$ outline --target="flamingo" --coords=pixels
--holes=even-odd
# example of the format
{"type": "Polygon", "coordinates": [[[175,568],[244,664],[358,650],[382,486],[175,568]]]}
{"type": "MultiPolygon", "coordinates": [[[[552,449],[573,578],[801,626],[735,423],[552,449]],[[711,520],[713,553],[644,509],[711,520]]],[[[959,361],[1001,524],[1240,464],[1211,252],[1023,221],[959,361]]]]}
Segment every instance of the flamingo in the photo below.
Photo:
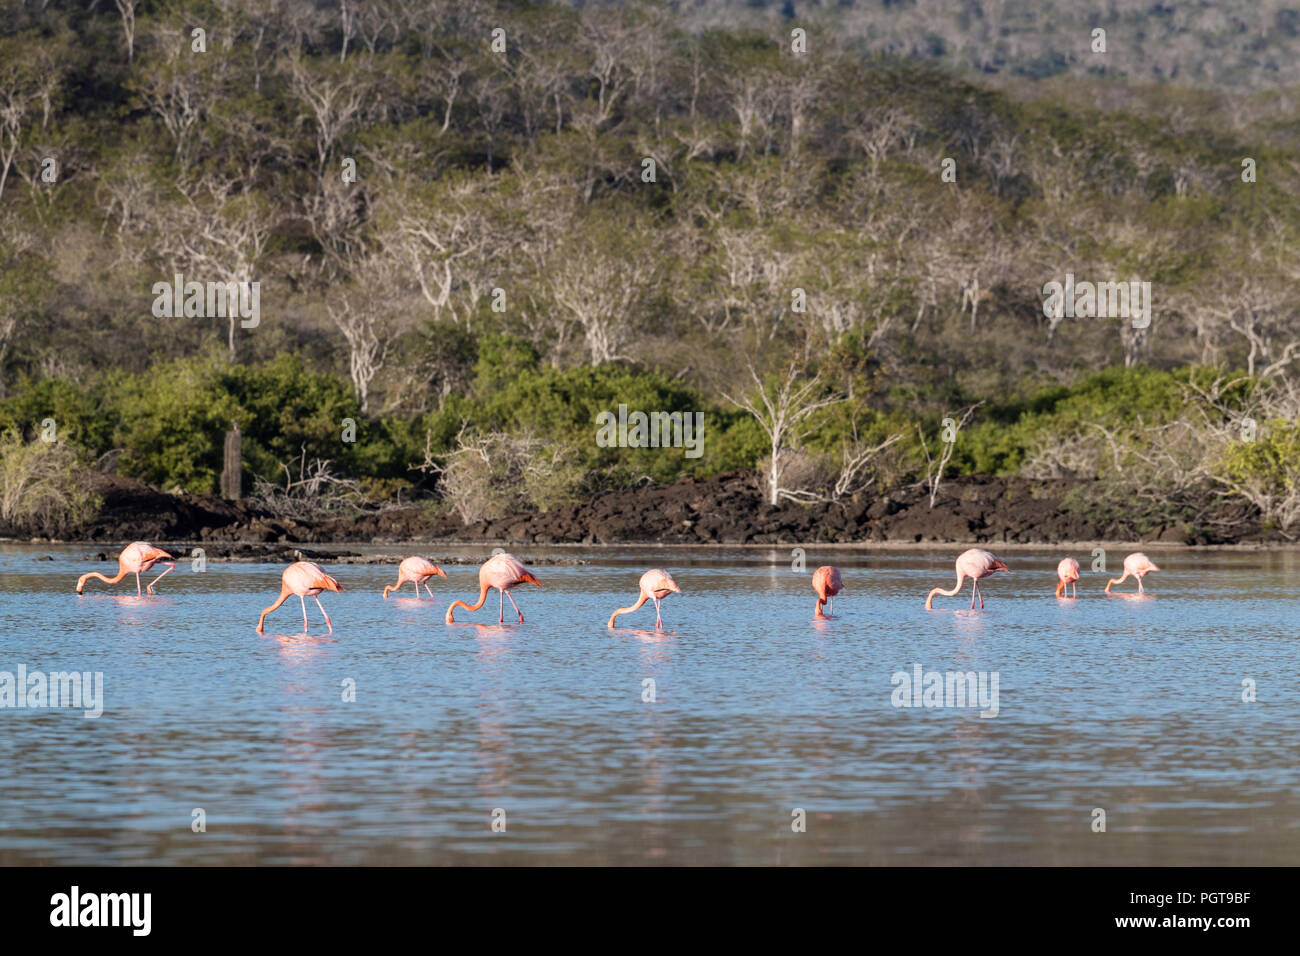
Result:
{"type": "Polygon", "coordinates": [[[978,580],[999,571],[1009,572],[1007,566],[988,551],[974,548],[964,552],[956,558],[955,566],[957,581],[951,591],[936,587],[927,596],[926,609],[932,609],[932,599],[937,594],[953,597],[961,589],[964,579],[968,577],[972,579],[972,598],[970,606],[973,610],[978,596],[981,610],[983,609],[983,600],[978,588],[978,580]]]}
{"type": "Polygon", "coordinates": [[[489,589],[494,588],[499,589],[499,624],[504,621],[502,596],[509,598],[519,617],[519,622],[523,623],[524,619],[513,599],[508,593],[511,588],[522,583],[529,583],[541,587],[541,582],[537,580],[515,556],[507,553],[495,555],[482,564],[479,570],[480,594],[477,603],[470,605],[458,599],[449,606],[446,614],[445,623],[450,624],[455,623],[453,616],[454,611],[458,606],[470,611],[476,611],[482,607],[485,602],[489,589]]]}
{"type": "MultiPolygon", "coordinates": [[[[119,554],[119,573],[114,577],[110,578],[99,572],[91,572],[80,577],[76,586],[76,594],[82,594],[87,580],[93,577],[110,584],[117,583],[129,573],[134,573],[137,581],[137,595],[141,596],[140,573],[149,571],[155,563],[163,559],[172,559],[172,555],[145,542],[133,542],[124,548],[119,554]]],[[[153,595],[153,585],[175,568],[175,563],[168,560],[166,569],[145,587],[146,592],[153,595]]]]}
{"type": "Polygon", "coordinates": [[[415,587],[417,600],[420,596],[420,586],[424,585],[426,591],[433,597],[432,591],[427,587],[427,580],[434,575],[446,578],[446,574],[441,568],[422,557],[412,556],[402,560],[399,566],[397,584],[390,586],[385,586],[383,596],[386,600],[390,591],[398,591],[406,582],[412,582],[415,587]]]}
{"type": "Polygon", "coordinates": [[[1077,597],[1077,589],[1074,584],[1079,580],[1080,574],[1079,564],[1074,558],[1068,557],[1060,561],[1057,568],[1059,583],[1056,590],[1056,595],[1059,599],[1065,596],[1063,592],[1067,584],[1071,586],[1071,597],[1077,597]]]}
{"type": "Polygon", "coordinates": [[[642,575],[639,582],[640,596],[635,604],[615,610],[610,616],[607,627],[615,627],[615,619],[620,615],[636,611],[649,600],[653,600],[656,608],[656,629],[663,627],[660,612],[661,601],[671,593],[682,593],[670,574],[662,569],[650,569],[642,575]]]}
{"type": "Polygon", "coordinates": [[[1130,576],[1136,577],[1138,584],[1138,594],[1145,594],[1142,579],[1146,574],[1160,570],[1144,553],[1136,552],[1127,556],[1124,560],[1123,566],[1124,574],[1119,579],[1112,579],[1108,581],[1105,591],[1109,595],[1111,586],[1121,583],[1130,576]]]}
{"type": "Polygon", "coordinates": [[[262,635],[265,617],[284,603],[292,593],[300,597],[304,619],[304,633],[308,630],[308,622],[304,596],[312,596],[321,610],[330,633],[332,633],[332,624],[317,595],[325,590],[339,592],[343,590],[336,580],[324,572],[317,564],[301,561],[289,565],[282,574],[282,588],[279,598],[262,612],[257,627],[257,632],[262,635]]]}
{"type": "Polygon", "coordinates": [[[828,611],[832,609],[831,599],[842,590],[842,582],[839,570],[833,566],[822,566],[815,571],[812,578],[812,586],[818,597],[816,604],[815,612],[815,618],[824,618],[828,615],[822,614],[822,605],[826,605],[828,611]]]}

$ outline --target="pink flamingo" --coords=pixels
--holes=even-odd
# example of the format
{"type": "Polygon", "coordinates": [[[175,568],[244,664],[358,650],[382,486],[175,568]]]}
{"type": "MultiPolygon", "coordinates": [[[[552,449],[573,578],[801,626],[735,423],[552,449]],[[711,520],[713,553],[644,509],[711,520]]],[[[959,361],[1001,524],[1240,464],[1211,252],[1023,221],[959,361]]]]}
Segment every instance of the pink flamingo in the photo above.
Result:
{"type": "Polygon", "coordinates": [[[839,570],[833,566],[822,566],[815,571],[812,578],[812,587],[818,597],[815,608],[815,618],[822,618],[828,617],[822,611],[822,605],[826,605],[828,611],[832,610],[832,598],[842,591],[842,582],[839,570]]]}
{"type": "MultiPolygon", "coordinates": [[[[76,593],[82,594],[87,580],[93,577],[114,585],[121,580],[129,573],[134,573],[137,581],[137,595],[141,596],[140,573],[149,571],[155,563],[163,559],[172,559],[172,555],[145,542],[133,542],[121,551],[119,557],[119,573],[114,577],[110,578],[98,572],[91,572],[80,577],[76,586],[76,593]]],[[[146,586],[145,590],[152,595],[154,585],[175,567],[175,563],[169,561],[165,570],[146,586]]]]}
{"type": "Polygon", "coordinates": [[[981,610],[984,605],[978,586],[978,580],[999,571],[1009,572],[1007,566],[988,551],[974,548],[964,552],[956,559],[955,566],[957,581],[951,591],[936,587],[927,596],[926,609],[932,609],[932,599],[937,594],[954,597],[960,590],[966,577],[972,578],[972,598],[970,606],[973,610],[978,596],[981,610]]]}
{"type": "Polygon", "coordinates": [[[449,606],[446,614],[445,623],[450,624],[454,623],[453,612],[458,606],[470,611],[478,611],[485,602],[489,589],[494,588],[499,589],[499,623],[503,623],[503,597],[508,597],[519,617],[519,622],[523,624],[524,618],[508,591],[520,583],[529,583],[541,587],[541,582],[537,580],[515,556],[503,552],[490,558],[479,569],[480,594],[477,603],[470,605],[458,599],[449,606]]]}
{"type": "Polygon", "coordinates": [[[1074,558],[1066,557],[1059,562],[1057,570],[1059,581],[1055,594],[1059,598],[1065,597],[1064,590],[1067,585],[1071,586],[1071,597],[1077,597],[1077,589],[1075,585],[1080,576],[1080,570],[1078,562],[1074,558]]]}
{"type": "Polygon", "coordinates": [[[660,569],[651,569],[642,575],[639,582],[640,596],[637,602],[633,605],[615,610],[610,616],[607,627],[615,627],[615,619],[620,615],[636,611],[649,600],[653,600],[656,608],[656,629],[663,627],[660,613],[661,601],[671,593],[682,593],[670,574],[660,569]]]}
{"type": "Polygon", "coordinates": [[[332,633],[332,624],[317,596],[323,591],[333,591],[337,593],[343,590],[336,580],[327,574],[317,565],[310,562],[301,561],[289,565],[282,574],[282,588],[279,598],[262,612],[257,627],[257,633],[262,634],[266,616],[281,606],[292,593],[300,597],[304,619],[304,633],[309,628],[304,596],[312,596],[321,610],[330,633],[332,633]]]}
{"type": "Polygon", "coordinates": [[[1156,572],[1160,570],[1144,553],[1137,552],[1128,555],[1125,559],[1123,565],[1124,574],[1119,579],[1112,579],[1108,581],[1105,591],[1109,595],[1111,586],[1121,583],[1131,575],[1138,580],[1138,594],[1145,594],[1142,579],[1148,573],[1156,572]]]}
{"type": "Polygon", "coordinates": [[[398,591],[406,582],[412,582],[415,587],[417,600],[420,596],[420,586],[423,584],[430,597],[434,597],[427,585],[427,580],[434,575],[446,578],[446,574],[441,568],[422,557],[412,556],[402,560],[399,566],[397,584],[390,586],[385,586],[383,596],[386,600],[390,591],[398,591]]]}

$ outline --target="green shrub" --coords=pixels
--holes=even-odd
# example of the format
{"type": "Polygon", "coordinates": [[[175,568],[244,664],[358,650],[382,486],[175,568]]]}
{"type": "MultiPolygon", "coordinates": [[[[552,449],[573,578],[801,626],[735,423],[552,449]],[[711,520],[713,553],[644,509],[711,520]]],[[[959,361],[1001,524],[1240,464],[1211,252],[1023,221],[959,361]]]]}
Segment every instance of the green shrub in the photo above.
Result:
{"type": "Polygon", "coordinates": [[[56,534],[89,518],[99,506],[99,502],[84,489],[79,478],[81,464],[75,451],[63,444],[41,440],[25,441],[17,429],[9,428],[0,433],[0,516],[6,524],[30,532],[56,534]]]}

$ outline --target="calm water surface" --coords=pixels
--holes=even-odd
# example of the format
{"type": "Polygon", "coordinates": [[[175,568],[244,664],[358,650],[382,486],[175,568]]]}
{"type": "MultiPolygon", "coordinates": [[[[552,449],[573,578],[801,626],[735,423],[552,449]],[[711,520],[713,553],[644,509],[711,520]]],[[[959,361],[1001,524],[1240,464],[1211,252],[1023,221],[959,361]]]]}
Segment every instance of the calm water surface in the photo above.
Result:
{"type": "Polygon", "coordinates": [[[520,550],[521,558],[582,555],[588,566],[536,566],[544,587],[517,590],[526,624],[497,626],[495,594],[470,625],[444,626],[448,601],[476,595],[476,566],[447,566],[448,581],[432,580],[436,600],[380,599],[393,567],[333,566],[347,592],[321,597],[335,624],[329,637],[310,599],[311,635],[302,635],[299,602],[291,598],[256,635],[257,614],[277,595],[282,566],[210,563],[202,574],[181,561],[154,598],[136,599],[133,583],[72,590],[98,547],[0,547],[0,671],[103,671],[105,713],[94,721],[71,709],[0,709],[0,864],[442,864],[446,863],[1293,864],[1300,862],[1300,681],[1297,677],[1300,553],[1147,551],[1160,566],[1148,599],[1105,598],[1088,554],[1078,602],[1054,599],[1056,550],[1003,552],[1014,573],[985,581],[985,612],[968,612],[969,592],[922,609],[928,588],[952,585],[954,551],[807,551],[808,573],[792,572],[789,549],[520,550]],[[982,719],[976,708],[895,708],[891,676],[919,664],[926,670],[998,673],[999,714],[982,719]],[[610,610],[633,602],[641,570],[668,567],[685,593],[664,602],[665,631],[654,633],[652,606],[606,630],[610,610]],[[831,621],[814,623],[809,571],[822,562],[840,566],[846,586],[831,621]],[[1106,810],[1106,833],[1093,832],[1093,809],[1106,810]],[[191,831],[194,808],[205,811],[207,832],[191,831]],[[806,811],[806,833],[791,831],[795,808],[806,811]],[[505,833],[491,831],[493,810],[505,811],[505,833]],[[655,701],[642,701],[645,680],[654,680],[655,701]],[[355,681],[355,701],[344,702],[345,681],[355,681]],[[1248,678],[1259,700],[1241,700],[1248,678]]]}

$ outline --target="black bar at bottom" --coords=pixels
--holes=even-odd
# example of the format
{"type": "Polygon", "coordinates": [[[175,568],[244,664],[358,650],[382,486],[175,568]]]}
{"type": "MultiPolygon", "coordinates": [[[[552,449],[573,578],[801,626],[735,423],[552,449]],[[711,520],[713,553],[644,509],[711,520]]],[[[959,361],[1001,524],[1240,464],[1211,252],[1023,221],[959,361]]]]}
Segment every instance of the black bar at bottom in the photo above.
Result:
{"type": "Polygon", "coordinates": [[[922,941],[932,932],[936,942],[1016,937],[1095,938],[1185,942],[1195,936],[1224,946],[1281,932],[1288,924],[1294,871],[1287,869],[1136,868],[734,869],[505,869],[484,867],[453,869],[391,868],[76,868],[0,869],[0,921],[7,945],[30,937],[55,942],[61,937],[208,943],[238,941],[341,944],[433,931],[487,929],[484,939],[498,945],[513,933],[534,944],[586,938],[603,928],[632,945],[665,945],[673,938],[667,929],[688,919],[707,932],[731,939],[778,930],[847,931],[864,940],[889,927],[922,941]]]}

